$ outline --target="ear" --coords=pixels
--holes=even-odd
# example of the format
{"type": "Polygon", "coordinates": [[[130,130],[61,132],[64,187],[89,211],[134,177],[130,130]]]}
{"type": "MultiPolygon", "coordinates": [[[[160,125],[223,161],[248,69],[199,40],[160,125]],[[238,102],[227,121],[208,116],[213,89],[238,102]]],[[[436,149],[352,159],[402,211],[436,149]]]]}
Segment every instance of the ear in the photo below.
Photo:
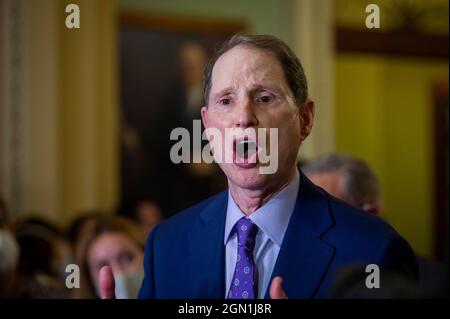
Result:
{"type": "Polygon", "coordinates": [[[314,118],[315,114],[315,105],[313,101],[308,99],[307,99],[299,109],[300,132],[301,141],[305,140],[311,132],[313,125],[314,118]]]}
{"type": "Polygon", "coordinates": [[[203,106],[201,109],[201,115],[203,126],[206,128],[208,128],[207,121],[207,114],[206,116],[207,110],[207,106],[203,106]]]}
{"type": "Polygon", "coordinates": [[[361,205],[362,210],[366,211],[378,217],[380,217],[381,213],[381,208],[379,204],[377,203],[371,202],[367,202],[361,205]]]}
{"type": "MultiPolygon", "coordinates": [[[[205,129],[205,133],[209,132],[208,131],[209,126],[207,112],[208,112],[208,108],[207,106],[203,106],[201,109],[201,116],[203,125],[205,129]]],[[[210,137],[209,134],[205,134],[209,142],[210,141],[210,137]]]]}

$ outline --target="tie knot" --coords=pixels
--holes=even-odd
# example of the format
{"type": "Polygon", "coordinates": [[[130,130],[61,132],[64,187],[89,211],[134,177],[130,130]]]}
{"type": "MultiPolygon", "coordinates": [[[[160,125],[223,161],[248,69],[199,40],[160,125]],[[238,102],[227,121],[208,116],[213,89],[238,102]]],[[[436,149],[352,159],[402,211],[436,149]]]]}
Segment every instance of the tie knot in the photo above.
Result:
{"type": "Polygon", "coordinates": [[[235,228],[236,227],[237,234],[238,238],[238,245],[241,246],[245,247],[249,249],[253,249],[255,242],[255,238],[258,231],[258,227],[249,219],[244,217],[237,221],[235,228]]]}

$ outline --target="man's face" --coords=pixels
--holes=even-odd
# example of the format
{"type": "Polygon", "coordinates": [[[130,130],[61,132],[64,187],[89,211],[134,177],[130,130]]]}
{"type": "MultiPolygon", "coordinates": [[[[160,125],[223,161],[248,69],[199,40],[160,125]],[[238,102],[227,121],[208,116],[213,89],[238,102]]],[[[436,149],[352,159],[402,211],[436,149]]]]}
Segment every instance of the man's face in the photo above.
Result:
{"type": "Polygon", "coordinates": [[[335,197],[343,200],[348,201],[346,194],[344,190],[342,177],[340,173],[332,171],[333,172],[326,172],[308,175],[308,177],[313,183],[322,188],[329,193],[335,197]]]}
{"type": "Polygon", "coordinates": [[[88,249],[87,254],[87,264],[92,278],[95,283],[99,283],[99,273],[101,268],[106,265],[111,267],[114,275],[135,272],[139,270],[143,262],[143,250],[127,236],[119,232],[112,232],[110,233],[105,233],[96,238],[88,249]]]}
{"type": "Polygon", "coordinates": [[[342,174],[336,171],[332,171],[328,172],[325,172],[313,174],[307,174],[309,179],[316,185],[322,188],[329,193],[335,197],[344,201],[351,205],[355,206],[376,216],[380,216],[381,212],[381,204],[377,201],[366,200],[364,201],[358,202],[351,198],[345,189],[344,184],[344,179],[342,174]]]}
{"type": "MultiPolygon", "coordinates": [[[[295,171],[298,148],[301,142],[310,132],[314,113],[314,105],[311,101],[305,102],[301,110],[297,104],[288,85],[282,68],[277,58],[268,51],[240,45],[222,55],[217,61],[212,72],[211,88],[207,107],[202,107],[202,117],[205,128],[217,128],[225,136],[225,128],[239,128],[243,129],[254,128],[256,132],[256,142],[257,146],[256,163],[252,164],[239,162],[236,152],[236,141],[233,145],[233,163],[218,163],[230,182],[242,188],[255,189],[263,189],[288,178],[295,171]],[[264,146],[258,144],[258,128],[266,128],[266,146],[269,153],[276,151],[267,146],[270,140],[269,128],[278,128],[278,170],[273,174],[261,174],[258,153],[264,146]]],[[[225,149],[225,138],[222,138],[222,149],[225,149]]]]}

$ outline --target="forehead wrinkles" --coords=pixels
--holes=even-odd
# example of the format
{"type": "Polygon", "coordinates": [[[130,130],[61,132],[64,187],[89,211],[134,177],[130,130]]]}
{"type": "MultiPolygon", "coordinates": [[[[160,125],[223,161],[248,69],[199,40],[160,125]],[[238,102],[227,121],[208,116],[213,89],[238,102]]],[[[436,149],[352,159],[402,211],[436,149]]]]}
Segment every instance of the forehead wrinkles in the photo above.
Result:
{"type": "Polygon", "coordinates": [[[232,49],[219,58],[213,69],[212,76],[212,93],[216,92],[225,88],[230,87],[233,89],[247,88],[259,84],[269,84],[276,85],[284,90],[283,86],[287,86],[282,67],[276,58],[272,54],[259,49],[255,49],[242,47],[237,47],[232,49]]]}

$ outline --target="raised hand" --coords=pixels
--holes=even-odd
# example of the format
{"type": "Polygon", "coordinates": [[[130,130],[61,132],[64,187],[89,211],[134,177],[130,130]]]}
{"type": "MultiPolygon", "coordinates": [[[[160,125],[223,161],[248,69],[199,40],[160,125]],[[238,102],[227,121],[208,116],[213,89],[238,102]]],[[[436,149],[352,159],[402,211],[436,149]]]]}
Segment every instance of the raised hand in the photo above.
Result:
{"type": "Polygon", "coordinates": [[[110,266],[103,266],[100,270],[99,276],[100,290],[101,299],[116,299],[115,292],[115,282],[112,270],[110,266]]]}
{"type": "Polygon", "coordinates": [[[270,289],[270,298],[273,299],[288,299],[288,298],[285,292],[282,287],[283,280],[282,277],[278,276],[277,276],[273,278],[270,289]]]}

